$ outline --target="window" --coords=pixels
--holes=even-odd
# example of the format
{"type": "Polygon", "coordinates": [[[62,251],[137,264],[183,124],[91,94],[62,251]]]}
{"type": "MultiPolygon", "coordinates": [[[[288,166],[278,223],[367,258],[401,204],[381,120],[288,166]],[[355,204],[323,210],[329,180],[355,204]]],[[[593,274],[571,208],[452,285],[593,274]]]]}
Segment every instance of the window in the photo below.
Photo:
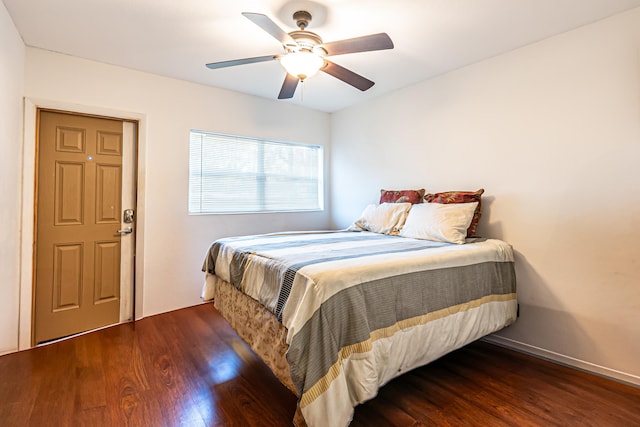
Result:
{"type": "Polygon", "coordinates": [[[323,204],[322,147],[307,145],[192,130],[190,136],[189,181],[189,213],[230,213],[322,210],[323,204]]]}

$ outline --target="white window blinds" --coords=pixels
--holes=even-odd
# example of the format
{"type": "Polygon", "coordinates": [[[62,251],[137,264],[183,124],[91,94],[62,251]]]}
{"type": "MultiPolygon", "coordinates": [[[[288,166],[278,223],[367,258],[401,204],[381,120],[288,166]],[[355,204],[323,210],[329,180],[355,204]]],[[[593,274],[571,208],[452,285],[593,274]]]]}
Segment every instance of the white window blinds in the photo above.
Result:
{"type": "Polygon", "coordinates": [[[189,183],[189,213],[230,213],[321,210],[323,206],[322,147],[291,143],[191,130],[190,136],[189,183]]]}

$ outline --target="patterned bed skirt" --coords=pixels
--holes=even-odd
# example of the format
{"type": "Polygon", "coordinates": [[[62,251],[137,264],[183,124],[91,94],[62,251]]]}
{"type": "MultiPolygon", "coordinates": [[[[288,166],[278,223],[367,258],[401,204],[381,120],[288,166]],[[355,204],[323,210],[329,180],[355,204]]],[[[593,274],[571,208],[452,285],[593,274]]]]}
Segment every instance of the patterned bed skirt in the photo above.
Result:
{"type": "Polygon", "coordinates": [[[238,334],[268,366],[279,380],[297,396],[297,391],[291,379],[289,367],[285,357],[288,346],[286,342],[287,329],[277,320],[275,316],[255,300],[239,291],[231,284],[213,275],[207,275],[207,281],[213,290],[214,306],[238,334]]]}
{"type": "MultiPolygon", "coordinates": [[[[289,367],[285,355],[288,347],[286,343],[287,329],[277,320],[276,316],[255,300],[239,291],[232,285],[214,275],[206,274],[206,286],[208,293],[206,299],[213,298],[215,307],[237,333],[253,350],[271,370],[278,380],[298,397],[298,393],[291,379],[289,367]]],[[[298,405],[293,421],[295,427],[306,427],[306,423],[298,405]]]]}

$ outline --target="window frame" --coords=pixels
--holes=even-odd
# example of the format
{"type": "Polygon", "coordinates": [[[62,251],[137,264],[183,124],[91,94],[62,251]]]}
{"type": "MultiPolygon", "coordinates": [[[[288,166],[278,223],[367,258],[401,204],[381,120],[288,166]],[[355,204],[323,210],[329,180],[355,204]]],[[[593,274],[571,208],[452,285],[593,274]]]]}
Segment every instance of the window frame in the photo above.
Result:
{"type": "MultiPolygon", "coordinates": [[[[227,215],[250,214],[289,213],[320,212],[325,211],[325,196],[324,198],[325,184],[324,180],[325,172],[324,148],[322,145],[288,141],[278,140],[268,138],[256,137],[195,129],[189,129],[189,149],[187,209],[189,215],[227,215]],[[239,209],[218,211],[202,209],[202,190],[197,196],[200,200],[200,209],[192,212],[192,139],[194,133],[197,134],[212,135],[219,138],[229,138],[229,141],[239,142],[246,141],[254,144],[258,143],[262,150],[269,145],[301,147],[312,149],[316,152],[317,162],[317,206],[310,208],[298,208],[264,209],[266,198],[265,186],[263,184],[258,191],[260,197],[262,209],[255,209],[245,210],[239,209]]],[[[265,173],[255,175],[258,182],[266,182],[265,173]]],[[[202,163],[203,156],[203,150],[201,146],[199,158],[202,163]]],[[[264,157],[261,163],[261,167],[264,168],[264,157]]],[[[202,167],[200,167],[200,176],[202,180],[202,167]]],[[[263,150],[259,151],[264,155],[263,150]]]]}

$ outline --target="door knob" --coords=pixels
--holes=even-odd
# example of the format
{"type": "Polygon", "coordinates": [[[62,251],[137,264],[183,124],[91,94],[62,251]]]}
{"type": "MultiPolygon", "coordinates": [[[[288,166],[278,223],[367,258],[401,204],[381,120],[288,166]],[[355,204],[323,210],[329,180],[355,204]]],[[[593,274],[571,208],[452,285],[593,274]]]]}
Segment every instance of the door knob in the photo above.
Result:
{"type": "Polygon", "coordinates": [[[132,233],[133,230],[132,227],[126,227],[128,228],[121,229],[117,231],[120,235],[128,234],[132,233]]]}

